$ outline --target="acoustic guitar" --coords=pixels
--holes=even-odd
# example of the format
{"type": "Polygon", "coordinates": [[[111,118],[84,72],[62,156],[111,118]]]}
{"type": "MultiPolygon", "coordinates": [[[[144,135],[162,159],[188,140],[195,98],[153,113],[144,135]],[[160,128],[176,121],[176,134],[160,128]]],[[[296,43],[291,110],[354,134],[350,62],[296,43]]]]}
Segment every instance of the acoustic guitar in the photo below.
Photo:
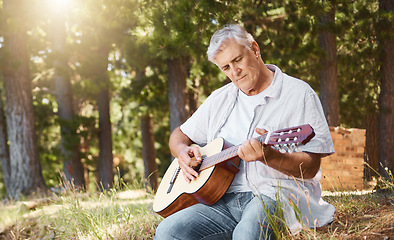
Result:
{"type": "MultiPolygon", "coordinates": [[[[153,206],[153,210],[161,216],[166,217],[178,211],[198,203],[209,205],[216,203],[228,189],[235,175],[239,170],[238,168],[240,160],[237,154],[238,149],[240,145],[232,146],[221,138],[217,138],[200,149],[202,160],[200,165],[194,168],[199,174],[197,178],[189,183],[185,180],[177,159],[173,160],[162,179],[154,199],[153,206]]],[[[311,140],[315,135],[312,127],[307,124],[266,133],[256,138],[260,143],[264,143],[277,149],[283,153],[288,152],[298,151],[297,145],[301,144],[305,144],[311,140]]]]}

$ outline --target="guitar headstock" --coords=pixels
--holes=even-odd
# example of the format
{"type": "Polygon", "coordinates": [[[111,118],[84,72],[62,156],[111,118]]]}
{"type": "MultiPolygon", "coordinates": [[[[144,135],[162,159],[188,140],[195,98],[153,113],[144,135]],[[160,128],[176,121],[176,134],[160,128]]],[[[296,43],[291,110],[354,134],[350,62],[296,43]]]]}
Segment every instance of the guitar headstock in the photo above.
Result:
{"type": "Polygon", "coordinates": [[[273,146],[283,153],[284,152],[288,152],[290,153],[298,150],[298,145],[305,144],[311,140],[315,135],[313,128],[308,124],[283,129],[272,132],[267,143],[267,145],[273,146]]]}

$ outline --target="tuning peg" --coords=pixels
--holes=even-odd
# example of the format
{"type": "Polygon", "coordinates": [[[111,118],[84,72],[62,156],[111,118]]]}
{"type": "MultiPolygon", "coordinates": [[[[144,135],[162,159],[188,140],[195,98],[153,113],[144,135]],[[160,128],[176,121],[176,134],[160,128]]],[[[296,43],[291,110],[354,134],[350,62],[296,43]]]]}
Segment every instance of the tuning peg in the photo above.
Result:
{"type": "Polygon", "coordinates": [[[297,143],[295,145],[295,152],[302,152],[302,150],[303,149],[299,148],[299,145],[301,144],[297,143]]]}
{"type": "Polygon", "coordinates": [[[300,151],[298,147],[299,144],[297,143],[293,143],[292,146],[293,152],[299,152],[300,151]]]}
{"type": "Polygon", "coordinates": [[[280,146],[282,147],[279,147],[279,152],[282,153],[286,153],[286,149],[285,151],[284,146],[280,146]]]}
{"type": "Polygon", "coordinates": [[[281,146],[281,150],[280,151],[281,153],[285,153],[289,151],[289,149],[287,145],[288,144],[285,144],[281,146]]]}
{"type": "Polygon", "coordinates": [[[287,152],[285,151],[287,150],[283,149],[283,146],[279,144],[275,144],[277,145],[274,145],[274,148],[280,152],[283,153],[287,152]]]}
{"type": "Polygon", "coordinates": [[[293,149],[291,145],[292,144],[286,144],[287,152],[291,154],[292,152],[293,154],[293,149]]]}

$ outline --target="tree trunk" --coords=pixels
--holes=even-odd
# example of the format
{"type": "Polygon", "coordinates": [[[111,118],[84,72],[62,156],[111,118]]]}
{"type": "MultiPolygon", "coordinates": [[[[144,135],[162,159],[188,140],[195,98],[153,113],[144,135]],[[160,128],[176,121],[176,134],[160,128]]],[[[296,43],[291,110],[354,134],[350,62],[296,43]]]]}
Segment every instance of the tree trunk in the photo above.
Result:
{"type": "Polygon", "coordinates": [[[319,17],[319,23],[321,30],[319,37],[319,43],[320,47],[324,50],[326,54],[320,58],[321,69],[320,72],[320,97],[325,115],[327,119],[329,126],[339,126],[340,122],[339,113],[339,101],[338,80],[336,36],[331,30],[330,32],[330,26],[335,24],[335,8],[336,7],[332,6],[331,11],[325,13],[319,17]]]}
{"type": "Polygon", "coordinates": [[[3,97],[3,92],[1,88],[0,95],[0,164],[2,169],[4,182],[5,186],[5,189],[9,189],[11,185],[10,178],[11,171],[10,166],[9,145],[8,147],[7,141],[6,126],[4,110],[3,97]]]}
{"type": "Polygon", "coordinates": [[[145,177],[147,180],[147,187],[153,189],[151,190],[156,191],[158,186],[158,167],[156,161],[156,152],[154,144],[155,140],[154,141],[153,124],[153,119],[151,114],[146,114],[140,117],[141,124],[142,144],[143,142],[142,149],[142,154],[144,162],[145,173],[145,177]]]}
{"type": "Polygon", "coordinates": [[[108,57],[109,51],[106,46],[101,46],[98,51],[98,56],[100,64],[98,64],[98,74],[96,80],[99,87],[99,92],[97,98],[98,107],[99,115],[99,147],[100,151],[99,155],[98,164],[99,182],[104,190],[109,190],[113,185],[114,174],[113,171],[113,164],[112,141],[112,134],[110,116],[110,96],[109,89],[110,87],[109,78],[107,74],[108,57]]]}
{"type": "Polygon", "coordinates": [[[365,168],[365,177],[369,180],[373,177],[371,176],[376,176],[379,168],[378,165],[378,150],[379,152],[378,143],[378,132],[377,119],[378,119],[376,111],[372,110],[371,110],[367,112],[366,119],[366,134],[365,157],[365,161],[368,165],[370,165],[365,168]]]}
{"type": "Polygon", "coordinates": [[[189,114],[191,115],[198,109],[199,105],[199,90],[198,92],[200,81],[199,83],[199,79],[195,79],[193,82],[193,85],[191,90],[190,88],[188,92],[189,100],[188,98],[189,114]]]}
{"type": "MultiPolygon", "coordinates": [[[[394,27],[391,16],[386,19],[383,17],[381,24],[384,29],[384,33],[381,38],[380,41],[382,51],[381,56],[382,61],[381,74],[381,79],[379,101],[378,133],[379,145],[379,172],[381,176],[387,178],[389,169],[394,174],[394,94],[394,36],[394,27]]],[[[394,0],[379,0],[379,9],[383,15],[389,13],[393,14],[394,8],[394,0]]]]}
{"type": "Polygon", "coordinates": [[[169,74],[168,89],[168,93],[170,109],[170,128],[171,132],[176,128],[182,124],[188,118],[189,114],[187,100],[187,90],[186,86],[187,72],[187,66],[185,58],[175,58],[173,59],[168,59],[167,62],[169,74]]]}
{"type": "Polygon", "coordinates": [[[73,97],[72,88],[68,71],[66,50],[65,49],[66,41],[65,18],[63,9],[56,9],[53,14],[53,52],[55,60],[54,65],[55,70],[54,77],[56,89],[56,98],[58,106],[58,115],[61,127],[61,141],[60,148],[63,160],[63,170],[67,187],[70,182],[77,188],[83,188],[85,187],[83,166],[80,158],[79,145],[79,139],[76,133],[76,127],[74,123],[73,97]]]}
{"type": "Polygon", "coordinates": [[[28,195],[35,191],[43,190],[46,188],[42,174],[36,139],[33,104],[32,101],[30,76],[29,67],[29,59],[26,47],[26,30],[24,26],[26,20],[24,17],[25,12],[20,7],[26,3],[24,1],[4,0],[2,5],[9,15],[7,29],[4,35],[4,46],[7,52],[9,61],[4,70],[4,81],[7,103],[6,112],[8,136],[10,147],[10,185],[7,189],[7,196],[17,199],[21,194],[28,195]]]}

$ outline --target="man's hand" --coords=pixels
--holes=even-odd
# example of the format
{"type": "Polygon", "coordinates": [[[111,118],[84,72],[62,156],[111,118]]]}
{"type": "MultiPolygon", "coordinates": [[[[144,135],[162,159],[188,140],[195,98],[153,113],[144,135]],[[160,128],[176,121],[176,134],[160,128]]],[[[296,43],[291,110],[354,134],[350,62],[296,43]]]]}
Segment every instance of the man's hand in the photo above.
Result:
{"type": "MultiPolygon", "coordinates": [[[[239,157],[243,160],[247,162],[254,161],[262,159],[264,159],[269,149],[268,147],[261,143],[256,139],[253,138],[246,141],[239,147],[238,152],[237,152],[239,157]]],[[[255,130],[258,134],[262,135],[266,133],[267,131],[263,129],[256,128],[255,130]]]]}
{"type": "MultiPolygon", "coordinates": [[[[282,153],[268,146],[265,146],[259,142],[255,139],[250,139],[245,142],[239,147],[238,152],[238,156],[243,160],[247,162],[259,160],[263,163],[285,174],[298,178],[311,179],[316,175],[320,168],[320,165],[322,154],[304,152],[282,153]]],[[[263,129],[256,128],[256,132],[261,135],[267,132],[263,129]]]]}
{"type": "Polygon", "coordinates": [[[198,177],[198,173],[193,169],[193,167],[198,166],[201,162],[202,160],[200,151],[198,147],[194,146],[188,146],[181,151],[178,156],[178,162],[183,172],[185,179],[188,183],[198,177]]]}
{"type": "Polygon", "coordinates": [[[189,182],[194,179],[199,175],[192,167],[196,166],[200,164],[202,160],[200,151],[198,146],[190,146],[194,143],[181,131],[180,126],[171,133],[169,141],[169,145],[172,155],[175,156],[178,160],[179,165],[184,175],[186,181],[189,182]]]}

